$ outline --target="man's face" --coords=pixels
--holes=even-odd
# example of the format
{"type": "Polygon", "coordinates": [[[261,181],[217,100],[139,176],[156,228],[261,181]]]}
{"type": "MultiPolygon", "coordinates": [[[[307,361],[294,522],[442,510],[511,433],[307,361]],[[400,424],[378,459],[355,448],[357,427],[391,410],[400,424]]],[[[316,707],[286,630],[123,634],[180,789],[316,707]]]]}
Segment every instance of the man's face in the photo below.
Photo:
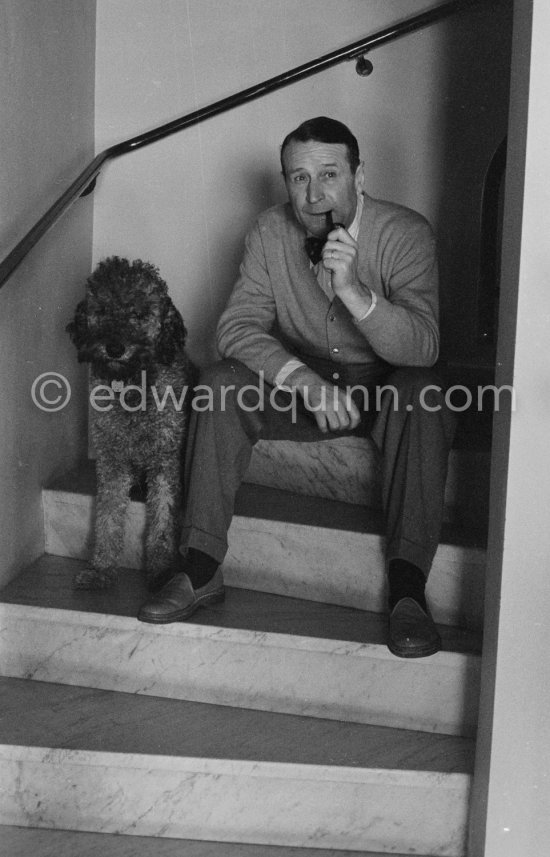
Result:
{"type": "Polygon", "coordinates": [[[283,159],[286,186],[289,198],[295,217],[308,233],[320,237],[326,234],[326,213],[332,209],[334,222],[343,224],[347,228],[352,224],[355,215],[357,202],[357,195],[363,188],[363,168],[361,163],[354,176],[347,155],[347,147],[343,144],[328,144],[312,140],[304,142],[291,141],[284,150],[283,159]]]}

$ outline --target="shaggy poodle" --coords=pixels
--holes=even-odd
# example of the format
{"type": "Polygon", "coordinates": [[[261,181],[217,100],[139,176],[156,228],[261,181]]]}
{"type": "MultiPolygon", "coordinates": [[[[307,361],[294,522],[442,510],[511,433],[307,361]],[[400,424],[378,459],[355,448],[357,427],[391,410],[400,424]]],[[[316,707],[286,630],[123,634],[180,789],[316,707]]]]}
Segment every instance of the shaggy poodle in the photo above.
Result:
{"type": "Polygon", "coordinates": [[[133,262],[114,256],[100,262],[88,280],[86,297],[77,306],[74,319],[66,328],[78,351],[78,360],[91,366],[92,441],[96,456],[97,488],[93,550],[89,566],[75,576],[76,588],[97,589],[107,588],[116,582],[118,562],[123,547],[125,518],[132,484],[144,478],[146,485],[146,571],[150,588],[155,589],[173,573],[177,552],[179,515],[182,498],[181,472],[193,379],[193,369],[185,351],[186,330],[181,316],[174,306],[156,267],[139,259],[133,262]]]}

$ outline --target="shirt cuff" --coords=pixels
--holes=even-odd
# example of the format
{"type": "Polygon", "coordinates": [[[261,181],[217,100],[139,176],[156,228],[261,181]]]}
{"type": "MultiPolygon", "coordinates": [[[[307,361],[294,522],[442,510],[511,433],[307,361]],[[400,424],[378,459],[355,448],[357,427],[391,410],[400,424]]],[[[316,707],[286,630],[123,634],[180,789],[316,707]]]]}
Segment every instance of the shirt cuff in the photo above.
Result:
{"type": "Polygon", "coordinates": [[[370,292],[371,296],[371,304],[369,308],[365,314],[359,318],[354,318],[355,323],[359,323],[363,321],[373,312],[376,307],[377,303],[377,297],[376,293],[371,290],[370,292]]]}
{"type": "Polygon", "coordinates": [[[290,374],[297,369],[305,366],[306,364],[299,360],[294,358],[292,358],[284,364],[275,377],[274,383],[276,387],[291,391],[291,387],[285,387],[284,383],[290,374]]]}

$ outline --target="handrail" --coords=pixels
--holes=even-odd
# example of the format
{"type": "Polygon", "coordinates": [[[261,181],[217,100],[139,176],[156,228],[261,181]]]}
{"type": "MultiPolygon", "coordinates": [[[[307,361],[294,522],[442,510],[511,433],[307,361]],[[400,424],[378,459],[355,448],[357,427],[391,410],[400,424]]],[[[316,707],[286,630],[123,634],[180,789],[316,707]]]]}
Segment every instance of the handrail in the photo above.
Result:
{"type": "Polygon", "coordinates": [[[485,0],[452,0],[397,23],[346,46],[233,95],[222,99],[154,129],[114,145],[98,154],[6,257],[0,264],[0,289],[6,281],[40,239],[55,223],[76,199],[90,192],[93,188],[97,177],[105,163],[113,158],[139,149],[179,131],[278,89],[325,70],[345,60],[359,59],[367,52],[471,6],[479,5],[485,0]]]}

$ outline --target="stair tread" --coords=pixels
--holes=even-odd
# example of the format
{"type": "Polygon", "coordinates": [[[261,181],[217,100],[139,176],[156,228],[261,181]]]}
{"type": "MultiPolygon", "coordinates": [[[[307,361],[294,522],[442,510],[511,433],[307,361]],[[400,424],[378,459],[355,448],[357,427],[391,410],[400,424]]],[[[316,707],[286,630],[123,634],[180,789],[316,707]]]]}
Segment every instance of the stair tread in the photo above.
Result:
{"type": "MultiPolygon", "coordinates": [[[[349,857],[349,851],[263,845],[160,838],[101,833],[93,833],[37,828],[26,828],[3,826],[0,830],[0,857],[51,857],[106,857],[163,857],[258,857],[349,857]]],[[[352,851],[358,857],[385,857],[379,853],[352,851]]]]}
{"type": "MultiPolygon", "coordinates": [[[[331,529],[363,533],[383,533],[383,517],[379,510],[336,500],[300,495],[285,490],[247,483],[243,483],[238,491],[235,504],[235,516],[281,521],[308,526],[316,526],[331,529]]],[[[95,461],[86,460],[76,469],[60,473],[47,484],[45,491],[64,492],[85,495],[96,495],[95,461]]],[[[486,520],[481,518],[476,526],[470,522],[466,528],[455,522],[444,522],[442,530],[441,543],[470,547],[484,548],[486,544],[486,520]]],[[[143,502],[143,492],[136,485],[131,492],[133,502],[143,502]]]]}
{"type": "Polygon", "coordinates": [[[285,714],[64,685],[13,678],[0,678],[0,744],[95,752],[257,762],[367,769],[381,769],[449,773],[471,773],[473,769],[474,739],[285,714]]]}
{"type": "MultiPolygon", "coordinates": [[[[197,611],[193,618],[193,624],[249,631],[326,639],[385,646],[387,619],[383,614],[256,591],[227,587],[225,603],[197,611]]],[[[134,618],[140,606],[148,596],[142,571],[126,568],[121,572],[118,586],[111,591],[95,592],[72,589],[72,577],[86,562],[70,558],[44,555],[22,572],[0,592],[0,603],[8,603],[130,617],[134,618]]],[[[444,651],[478,655],[481,649],[481,637],[476,632],[459,628],[439,625],[444,651]]]]}

